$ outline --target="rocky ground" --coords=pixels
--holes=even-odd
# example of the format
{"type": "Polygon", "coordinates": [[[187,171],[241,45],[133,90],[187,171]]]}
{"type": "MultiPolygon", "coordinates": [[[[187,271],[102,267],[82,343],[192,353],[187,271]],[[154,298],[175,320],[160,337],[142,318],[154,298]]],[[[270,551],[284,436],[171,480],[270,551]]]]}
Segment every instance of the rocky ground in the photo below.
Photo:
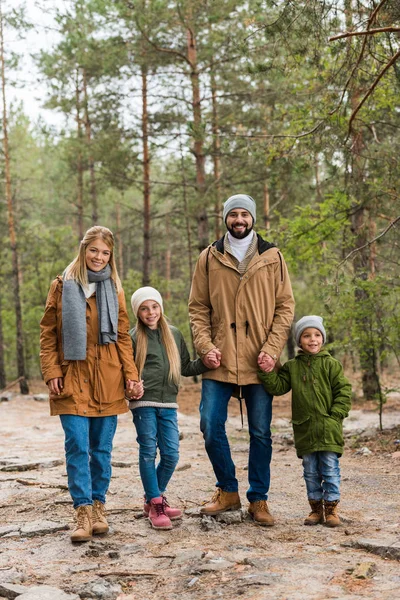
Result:
{"type": "MultiPolygon", "coordinates": [[[[138,472],[138,453],[129,413],[120,419],[113,452],[113,475],[107,502],[111,534],[74,547],[69,540],[72,507],[66,484],[62,431],[58,419],[49,417],[47,401],[12,394],[0,407],[0,598],[17,598],[21,600],[83,600],[89,598],[104,600],[182,600],[233,599],[316,600],[329,599],[352,600],[368,598],[383,600],[398,597],[400,586],[400,511],[399,488],[400,460],[400,411],[398,402],[389,402],[385,408],[384,423],[391,431],[377,434],[378,417],[372,406],[354,410],[346,421],[347,448],[342,460],[342,527],[332,530],[323,526],[305,527],[302,523],[308,509],[300,463],[293,448],[288,399],[274,400],[272,481],[270,507],[276,519],[276,526],[268,529],[254,525],[247,517],[245,510],[216,518],[199,517],[198,506],[214,492],[214,479],[198,428],[199,385],[187,382],[180,396],[181,460],[169,489],[169,500],[185,509],[185,516],[170,532],[153,531],[142,513],[142,490],[138,472]]],[[[244,507],[247,481],[248,430],[241,428],[237,402],[233,400],[228,429],[244,507]]]]}

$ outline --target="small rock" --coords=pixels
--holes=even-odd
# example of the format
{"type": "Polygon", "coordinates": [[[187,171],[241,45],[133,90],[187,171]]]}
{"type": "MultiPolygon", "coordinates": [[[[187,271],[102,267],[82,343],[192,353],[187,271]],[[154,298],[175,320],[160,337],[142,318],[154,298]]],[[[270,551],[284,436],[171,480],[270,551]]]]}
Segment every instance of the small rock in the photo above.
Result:
{"type": "Polygon", "coordinates": [[[11,400],[12,398],[12,392],[3,392],[0,397],[0,402],[7,402],[11,400]]]}
{"type": "Polygon", "coordinates": [[[49,395],[47,394],[42,393],[40,394],[35,394],[33,397],[34,401],[41,402],[47,402],[49,399],[49,395]]]}
{"type": "Polygon", "coordinates": [[[114,459],[111,463],[112,467],[123,468],[128,468],[132,467],[134,463],[130,462],[122,461],[114,461],[114,459]]]}
{"type": "Polygon", "coordinates": [[[110,582],[106,580],[97,579],[88,583],[80,585],[78,588],[74,588],[81,598],[89,599],[102,600],[116,600],[119,595],[121,594],[122,590],[121,586],[119,584],[110,582]]]}
{"type": "Polygon", "coordinates": [[[391,454],[392,459],[398,460],[399,458],[400,460],[400,451],[397,451],[391,454]]]}
{"type": "Polygon", "coordinates": [[[28,588],[26,592],[19,596],[18,597],[19,600],[80,600],[79,595],[67,593],[60,589],[50,586],[42,585],[44,586],[36,586],[28,588]]]}
{"type": "Polygon", "coordinates": [[[212,532],[212,531],[217,532],[218,530],[219,532],[222,527],[222,525],[216,521],[213,517],[206,515],[202,515],[202,517],[200,523],[201,528],[205,531],[212,532]]]}
{"type": "Polygon", "coordinates": [[[205,552],[200,550],[194,549],[193,550],[189,550],[175,556],[174,560],[174,564],[181,564],[192,561],[193,560],[198,560],[202,559],[205,555],[205,552]]]}
{"type": "Polygon", "coordinates": [[[188,581],[187,587],[191,587],[200,579],[197,577],[192,578],[189,582],[188,581]]]}
{"type": "Polygon", "coordinates": [[[187,470],[191,468],[191,464],[189,463],[183,463],[182,465],[178,465],[176,469],[176,471],[183,471],[187,470]]]}
{"type": "Polygon", "coordinates": [[[362,455],[364,456],[373,454],[373,453],[370,449],[366,447],[363,447],[359,449],[355,452],[355,455],[362,455]]]}
{"type": "Polygon", "coordinates": [[[40,536],[61,531],[68,530],[69,526],[67,524],[63,524],[52,521],[41,520],[37,521],[29,522],[20,526],[20,535],[23,537],[29,537],[40,536]]]}
{"type": "Polygon", "coordinates": [[[244,519],[243,514],[241,510],[235,510],[237,511],[233,511],[225,512],[215,516],[216,521],[229,525],[232,524],[241,523],[244,519]]]}
{"type": "Polygon", "coordinates": [[[26,587],[21,585],[9,583],[0,583],[0,596],[8,599],[12,600],[27,591],[26,587]]]}
{"type": "Polygon", "coordinates": [[[25,574],[13,567],[9,568],[0,570],[0,579],[1,583],[18,584],[26,581],[26,577],[25,574]]]}
{"type": "Polygon", "coordinates": [[[352,574],[353,577],[357,579],[367,579],[373,577],[373,576],[376,572],[376,564],[371,562],[363,562],[359,564],[358,564],[354,570],[352,574]]]}
{"type": "Polygon", "coordinates": [[[191,571],[193,574],[205,572],[211,572],[224,570],[233,567],[235,563],[230,562],[222,558],[213,559],[206,563],[199,563],[192,568],[191,571]]]}

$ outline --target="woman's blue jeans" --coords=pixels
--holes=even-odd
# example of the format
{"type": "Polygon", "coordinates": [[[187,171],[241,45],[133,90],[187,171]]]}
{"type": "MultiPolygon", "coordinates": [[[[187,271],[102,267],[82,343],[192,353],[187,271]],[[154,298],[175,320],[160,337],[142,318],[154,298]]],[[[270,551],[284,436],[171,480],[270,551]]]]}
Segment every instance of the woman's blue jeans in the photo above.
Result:
{"type": "Polygon", "coordinates": [[[340,473],[339,458],[335,452],[325,451],[318,451],[303,456],[303,472],[306,485],[308,499],[313,500],[319,500],[323,499],[327,501],[334,501],[340,499],[340,473]]]}
{"type": "Polygon", "coordinates": [[[91,505],[95,499],[105,503],[107,493],[111,477],[111,456],[113,440],[117,425],[117,416],[95,417],[87,417],[67,414],[59,416],[65,435],[65,442],[66,464],[69,489],[75,508],[82,505],[91,505]]]}
{"type": "Polygon", "coordinates": [[[177,418],[177,410],[173,408],[166,408],[160,407],[140,407],[132,409],[133,421],[135,425],[137,434],[137,441],[139,445],[139,468],[146,499],[148,501],[158,497],[165,492],[179,459],[179,434],[177,418]],[[159,449],[160,459],[156,467],[157,449],[159,449]]]}
{"type": "MultiPolygon", "coordinates": [[[[215,473],[217,480],[216,486],[225,491],[232,492],[238,491],[238,483],[235,473],[235,469],[225,428],[227,418],[228,404],[236,386],[232,384],[203,378],[202,385],[202,393],[200,407],[200,426],[205,442],[205,447],[215,473]]],[[[248,477],[250,486],[247,492],[247,499],[251,502],[262,500],[267,500],[270,483],[270,465],[272,453],[272,446],[270,425],[272,416],[272,396],[266,392],[261,383],[242,386],[242,392],[246,403],[250,441],[248,465],[248,477]]]]}

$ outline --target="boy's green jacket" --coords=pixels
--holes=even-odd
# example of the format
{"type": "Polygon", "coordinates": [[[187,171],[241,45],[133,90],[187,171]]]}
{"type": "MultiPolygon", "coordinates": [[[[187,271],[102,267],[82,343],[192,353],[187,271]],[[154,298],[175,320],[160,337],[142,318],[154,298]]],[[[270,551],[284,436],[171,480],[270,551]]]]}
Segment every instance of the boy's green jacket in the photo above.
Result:
{"type": "MultiPolygon", "coordinates": [[[[164,344],[162,342],[161,333],[159,329],[152,330],[146,327],[148,343],[147,354],[143,371],[141,376],[144,382],[145,389],[144,394],[140,400],[145,401],[164,403],[176,403],[178,391],[178,386],[173,382],[169,381],[169,363],[164,344]]],[[[175,326],[169,326],[173,335],[179,351],[181,359],[181,374],[187,377],[201,374],[208,370],[200,358],[191,362],[190,356],[185,341],[181,332],[175,326]]],[[[136,333],[134,327],[130,332],[134,350],[136,349],[136,333]]]]}
{"type": "Polygon", "coordinates": [[[351,405],[351,385],[344,375],[341,363],[330,355],[327,350],[322,350],[317,354],[313,355],[307,354],[302,351],[293,359],[286,362],[279,372],[265,373],[259,370],[259,376],[266,390],[275,396],[280,396],[292,390],[292,421],[295,445],[298,457],[317,451],[332,451],[342,455],[344,446],[342,420],[348,416],[351,405]]]}

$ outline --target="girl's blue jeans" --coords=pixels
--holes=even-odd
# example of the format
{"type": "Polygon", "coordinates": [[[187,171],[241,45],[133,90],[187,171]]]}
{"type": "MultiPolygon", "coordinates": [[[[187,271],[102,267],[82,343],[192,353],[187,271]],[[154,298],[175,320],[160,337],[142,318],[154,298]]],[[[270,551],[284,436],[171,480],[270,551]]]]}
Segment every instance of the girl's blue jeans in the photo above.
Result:
{"type": "Polygon", "coordinates": [[[139,448],[139,469],[147,503],[165,492],[179,459],[179,434],[177,418],[177,410],[173,408],[153,407],[139,407],[131,410],[136,429],[139,448]],[[156,466],[157,450],[159,450],[160,460],[156,466]]]}
{"type": "Polygon", "coordinates": [[[308,499],[313,500],[319,500],[323,499],[327,501],[334,501],[340,499],[340,473],[339,458],[335,452],[322,451],[318,451],[303,456],[303,473],[306,485],[308,499]]]}
{"type": "MultiPolygon", "coordinates": [[[[228,412],[228,404],[236,386],[232,384],[203,378],[202,385],[202,393],[200,407],[200,427],[204,438],[206,451],[213,467],[217,480],[216,486],[225,491],[232,492],[238,491],[238,484],[225,427],[228,412]]],[[[247,492],[247,498],[250,503],[260,500],[267,500],[270,483],[270,466],[272,451],[271,432],[270,428],[272,413],[272,396],[266,392],[262,384],[250,384],[241,387],[246,404],[250,441],[248,467],[249,488],[247,492]]]]}
{"type": "Polygon", "coordinates": [[[112,446],[117,424],[117,416],[95,417],[87,417],[67,414],[59,416],[65,435],[65,443],[66,463],[69,491],[73,501],[74,508],[83,505],[91,505],[95,499],[105,503],[107,493],[111,477],[111,458],[112,446]]]}

